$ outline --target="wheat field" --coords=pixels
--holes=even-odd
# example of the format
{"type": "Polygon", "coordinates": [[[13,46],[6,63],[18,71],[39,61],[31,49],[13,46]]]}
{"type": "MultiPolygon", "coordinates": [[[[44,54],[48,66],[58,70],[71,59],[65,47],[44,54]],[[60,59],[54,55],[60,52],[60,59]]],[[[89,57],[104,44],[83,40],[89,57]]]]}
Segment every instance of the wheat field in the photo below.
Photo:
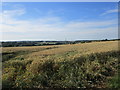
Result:
{"type": "Polygon", "coordinates": [[[111,81],[117,74],[116,74],[118,66],[118,58],[117,54],[119,53],[118,48],[118,41],[103,41],[101,42],[97,42],[83,43],[75,44],[59,45],[39,46],[19,47],[4,47],[2,48],[3,60],[3,73],[2,77],[3,81],[3,87],[16,88],[31,88],[56,87],[69,88],[73,87],[77,88],[90,87],[105,87],[103,88],[110,87],[118,87],[118,85],[117,84],[113,85],[113,81],[111,85],[111,81]],[[110,83],[106,83],[108,82],[108,79],[110,82],[110,83]],[[113,78],[111,79],[108,78],[113,78]]]}

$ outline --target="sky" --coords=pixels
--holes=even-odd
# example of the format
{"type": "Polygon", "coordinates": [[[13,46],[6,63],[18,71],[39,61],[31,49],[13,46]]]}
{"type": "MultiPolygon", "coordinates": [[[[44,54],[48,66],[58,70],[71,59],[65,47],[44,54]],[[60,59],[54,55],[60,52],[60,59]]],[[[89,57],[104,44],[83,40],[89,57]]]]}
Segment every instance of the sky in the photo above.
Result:
{"type": "Polygon", "coordinates": [[[74,40],[92,40],[113,39],[117,39],[118,37],[118,3],[116,2],[15,2],[5,2],[3,3],[2,4],[2,11],[0,11],[0,20],[3,20],[0,24],[3,27],[1,28],[0,33],[2,33],[2,40],[0,41],[10,41],[15,40],[19,41],[28,40],[74,40]]]}

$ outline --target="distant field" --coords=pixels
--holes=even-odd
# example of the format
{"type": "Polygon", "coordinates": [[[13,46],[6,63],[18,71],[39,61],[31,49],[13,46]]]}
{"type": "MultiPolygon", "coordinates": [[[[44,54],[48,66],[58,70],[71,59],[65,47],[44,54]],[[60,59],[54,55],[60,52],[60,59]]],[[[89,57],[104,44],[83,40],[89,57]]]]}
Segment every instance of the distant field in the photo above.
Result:
{"type": "Polygon", "coordinates": [[[90,87],[104,88],[109,87],[114,88],[119,87],[117,79],[117,68],[119,67],[118,62],[118,58],[120,54],[118,50],[118,41],[107,41],[103,42],[97,42],[85,43],[75,44],[59,45],[39,46],[18,47],[3,47],[2,56],[3,54],[3,87],[7,87],[14,88],[16,87],[21,88],[32,88],[53,87],[60,87],[64,88],[65,87],[69,88],[73,87],[77,88],[90,87]]]}

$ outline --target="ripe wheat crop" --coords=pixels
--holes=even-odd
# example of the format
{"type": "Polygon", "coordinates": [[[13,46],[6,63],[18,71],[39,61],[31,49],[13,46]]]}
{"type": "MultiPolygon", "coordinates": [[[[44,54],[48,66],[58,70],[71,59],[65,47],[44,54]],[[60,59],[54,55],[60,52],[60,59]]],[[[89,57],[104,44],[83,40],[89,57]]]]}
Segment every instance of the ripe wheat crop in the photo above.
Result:
{"type": "Polygon", "coordinates": [[[57,45],[44,46],[16,47],[4,47],[2,48],[3,60],[3,74],[2,72],[3,87],[16,88],[32,88],[53,87],[60,87],[65,88],[65,87],[69,88],[73,87],[76,88],[93,87],[102,88],[111,87],[115,88],[120,86],[116,83],[117,81],[116,77],[117,75],[117,69],[119,66],[118,62],[118,58],[120,53],[118,49],[118,41],[106,41],[102,42],[98,42],[84,43],[77,44],[57,45]]]}

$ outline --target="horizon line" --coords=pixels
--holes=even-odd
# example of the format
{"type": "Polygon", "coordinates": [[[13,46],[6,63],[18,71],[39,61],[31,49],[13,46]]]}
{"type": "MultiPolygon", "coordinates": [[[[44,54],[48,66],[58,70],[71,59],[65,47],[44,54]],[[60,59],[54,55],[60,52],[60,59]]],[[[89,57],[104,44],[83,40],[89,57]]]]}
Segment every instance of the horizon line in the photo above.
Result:
{"type": "Polygon", "coordinates": [[[70,40],[0,40],[0,42],[8,42],[21,41],[79,41],[82,40],[80,41],[85,40],[107,40],[105,39],[109,40],[120,40],[119,38],[115,38],[111,39],[104,38],[104,39],[82,39],[70,40]]]}

